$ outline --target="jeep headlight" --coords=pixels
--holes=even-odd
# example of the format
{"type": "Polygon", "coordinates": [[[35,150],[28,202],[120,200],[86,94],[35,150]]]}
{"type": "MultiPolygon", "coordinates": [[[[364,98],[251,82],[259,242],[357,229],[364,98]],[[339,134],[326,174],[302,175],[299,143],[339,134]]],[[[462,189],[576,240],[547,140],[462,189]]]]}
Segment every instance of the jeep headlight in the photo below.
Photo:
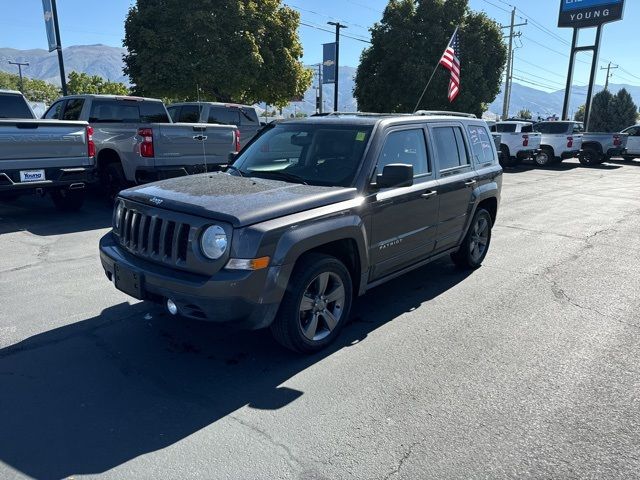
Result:
{"type": "Polygon", "coordinates": [[[117,232],[121,224],[124,207],[122,200],[118,200],[115,206],[113,218],[113,229],[117,232]]]}
{"type": "Polygon", "coordinates": [[[201,250],[204,256],[213,260],[219,259],[226,251],[228,244],[228,239],[224,229],[218,225],[213,225],[206,228],[206,230],[202,233],[200,241],[201,250]]]}

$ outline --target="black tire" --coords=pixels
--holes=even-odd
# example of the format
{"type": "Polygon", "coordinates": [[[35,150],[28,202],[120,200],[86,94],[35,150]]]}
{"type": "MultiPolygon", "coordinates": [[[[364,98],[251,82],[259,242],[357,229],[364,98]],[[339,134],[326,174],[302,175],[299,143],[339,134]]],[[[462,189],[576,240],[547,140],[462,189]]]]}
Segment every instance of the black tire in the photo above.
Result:
{"type": "Polygon", "coordinates": [[[499,161],[500,165],[504,168],[507,167],[511,167],[516,164],[512,161],[508,147],[505,145],[501,145],[500,148],[499,161]]]}
{"type": "Polygon", "coordinates": [[[334,341],[348,320],[353,299],[352,280],[349,272],[342,262],[332,256],[312,253],[304,256],[299,260],[292,274],[276,318],[271,326],[271,332],[276,341],[286,348],[301,353],[314,353],[324,348],[334,341]],[[321,284],[320,276],[329,275],[323,292],[328,294],[326,302],[324,295],[312,296],[321,284]],[[328,302],[328,298],[341,287],[345,293],[340,306],[337,302],[328,302]],[[334,320],[336,311],[340,313],[334,327],[330,327],[324,316],[329,309],[333,310],[331,314],[334,320]],[[312,324],[314,317],[316,327],[310,335],[312,324]],[[307,334],[318,338],[310,339],[303,331],[305,325],[307,334]],[[329,294],[330,288],[334,288],[329,294]]]}
{"type": "Polygon", "coordinates": [[[580,153],[579,158],[580,163],[584,166],[592,166],[600,164],[604,161],[604,156],[599,152],[591,148],[587,148],[580,153]]]}
{"type": "Polygon", "coordinates": [[[460,269],[471,270],[476,269],[480,267],[489,249],[491,239],[492,225],[492,218],[490,214],[487,210],[481,208],[476,211],[468,231],[458,251],[450,255],[453,261],[460,269]],[[481,237],[485,242],[483,249],[476,251],[476,247],[480,248],[477,239],[481,237]],[[485,231],[482,227],[484,221],[486,226],[486,236],[484,235],[485,231]]]}
{"type": "Polygon", "coordinates": [[[624,155],[623,157],[622,155],[623,160],[628,162],[633,161],[636,157],[628,155],[624,155]]]}
{"type": "Polygon", "coordinates": [[[555,163],[556,161],[553,150],[548,147],[542,147],[540,152],[536,155],[533,158],[535,164],[540,167],[547,167],[555,163]]]}
{"type": "Polygon", "coordinates": [[[51,198],[55,206],[58,210],[66,212],[77,211],[83,206],[85,199],[85,190],[83,189],[72,190],[66,189],[59,189],[50,191],[51,198]]]}
{"type": "Polygon", "coordinates": [[[100,182],[104,193],[109,201],[113,203],[115,200],[119,192],[129,187],[129,185],[127,181],[121,163],[108,163],[100,173],[100,182]]]}

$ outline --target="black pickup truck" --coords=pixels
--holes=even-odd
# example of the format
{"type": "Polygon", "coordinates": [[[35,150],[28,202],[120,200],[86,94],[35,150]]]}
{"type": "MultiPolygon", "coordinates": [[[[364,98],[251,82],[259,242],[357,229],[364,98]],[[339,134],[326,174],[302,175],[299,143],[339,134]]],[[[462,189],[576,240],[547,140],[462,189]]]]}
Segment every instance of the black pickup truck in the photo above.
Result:
{"type": "Polygon", "coordinates": [[[164,304],[172,315],[231,324],[250,329],[270,327],[277,341],[294,351],[315,352],[334,340],[348,319],[354,296],[447,254],[460,268],[478,268],[487,253],[498,208],[502,176],[495,145],[485,122],[468,116],[421,115],[336,115],[288,121],[268,126],[242,151],[225,173],[202,174],[158,182],[122,191],[115,206],[112,231],[100,240],[102,267],[118,289],[134,297],[164,304]]]}

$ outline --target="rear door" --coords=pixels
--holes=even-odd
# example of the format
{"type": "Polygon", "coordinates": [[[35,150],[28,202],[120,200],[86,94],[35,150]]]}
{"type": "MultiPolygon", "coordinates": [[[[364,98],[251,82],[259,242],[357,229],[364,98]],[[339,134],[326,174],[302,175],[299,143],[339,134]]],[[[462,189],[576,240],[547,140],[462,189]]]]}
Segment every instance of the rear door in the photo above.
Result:
{"type": "Polygon", "coordinates": [[[371,224],[370,257],[373,267],[369,276],[372,281],[393,273],[429,256],[434,250],[438,208],[438,197],[435,190],[436,182],[426,146],[426,130],[420,125],[394,127],[388,131],[382,147],[377,156],[376,173],[381,173],[385,165],[396,163],[412,164],[414,168],[414,185],[410,187],[384,189],[377,193],[371,207],[372,216],[371,224]]]}
{"type": "Polygon", "coordinates": [[[472,207],[472,198],[473,190],[477,183],[477,174],[472,166],[471,159],[462,124],[458,123],[438,123],[429,125],[429,129],[433,147],[435,164],[437,169],[438,183],[437,190],[440,204],[439,206],[436,251],[443,251],[456,246],[460,240],[472,207]]]}

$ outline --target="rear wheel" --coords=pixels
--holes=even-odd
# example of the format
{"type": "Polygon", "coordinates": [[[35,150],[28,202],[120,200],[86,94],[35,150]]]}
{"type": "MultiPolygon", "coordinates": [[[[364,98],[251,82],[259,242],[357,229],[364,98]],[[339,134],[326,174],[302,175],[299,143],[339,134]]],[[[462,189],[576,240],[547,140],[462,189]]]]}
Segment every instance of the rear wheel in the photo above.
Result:
{"type": "Polygon", "coordinates": [[[547,147],[543,147],[539,153],[534,157],[534,161],[537,166],[543,167],[547,167],[555,162],[555,158],[554,153],[552,149],[547,147]]]}
{"type": "Polygon", "coordinates": [[[110,163],[104,167],[100,174],[100,182],[103,190],[110,202],[114,202],[119,192],[129,187],[121,163],[110,163]]]}
{"type": "Polygon", "coordinates": [[[501,145],[500,148],[500,153],[499,157],[500,165],[503,167],[510,167],[516,164],[512,161],[508,147],[505,145],[501,145]]]}
{"type": "Polygon", "coordinates": [[[582,151],[579,156],[579,160],[582,165],[587,166],[593,166],[602,163],[604,160],[604,156],[599,152],[591,148],[587,148],[582,151]]]}
{"type": "Polygon", "coordinates": [[[300,260],[291,277],[277,316],[271,327],[272,334],[277,341],[286,348],[303,353],[312,353],[320,350],[334,341],[347,321],[350,311],[353,297],[351,276],[343,263],[334,257],[318,254],[309,254],[300,260]]]}
{"type": "Polygon", "coordinates": [[[488,251],[491,239],[492,225],[492,220],[491,216],[487,210],[481,208],[475,214],[468,232],[459,250],[451,255],[452,260],[459,268],[466,269],[476,269],[480,267],[488,251]]]}
{"type": "Polygon", "coordinates": [[[66,212],[79,210],[83,206],[85,199],[85,190],[83,189],[72,190],[66,189],[51,190],[51,198],[56,208],[61,211],[66,211],[66,212]]]}

